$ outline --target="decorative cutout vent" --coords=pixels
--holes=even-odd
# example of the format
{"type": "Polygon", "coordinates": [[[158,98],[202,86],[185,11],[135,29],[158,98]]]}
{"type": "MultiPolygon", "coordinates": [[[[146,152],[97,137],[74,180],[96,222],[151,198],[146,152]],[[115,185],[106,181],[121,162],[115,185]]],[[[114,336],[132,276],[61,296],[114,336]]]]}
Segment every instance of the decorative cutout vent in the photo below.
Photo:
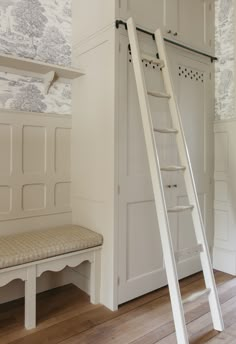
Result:
{"type": "MultiPolygon", "coordinates": [[[[156,65],[157,64],[150,63],[146,61],[142,60],[142,62],[145,68],[152,68],[154,70],[160,71],[161,69],[162,68],[156,65]]],[[[129,57],[128,55],[129,63],[132,63],[132,54],[129,50],[129,57]]]]}
{"type": "Polygon", "coordinates": [[[204,73],[188,67],[182,66],[180,66],[178,67],[179,71],[179,76],[183,78],[190,79],[194,81],[198,81],[203,83],[204,81],[204,73]]]}

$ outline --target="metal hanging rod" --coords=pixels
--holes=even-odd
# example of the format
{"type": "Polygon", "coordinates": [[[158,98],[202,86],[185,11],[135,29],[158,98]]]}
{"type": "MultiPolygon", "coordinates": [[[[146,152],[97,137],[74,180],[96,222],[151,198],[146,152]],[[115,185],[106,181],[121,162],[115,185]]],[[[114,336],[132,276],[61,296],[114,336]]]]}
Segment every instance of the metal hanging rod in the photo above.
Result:
{"type": "MultiPolygon", "coordinates": [[[[209,55],[205,53],[200,51],[184,45],[180,43],[164,38],[165,41],[176,46],[180,47],[184,49],[195,53],[209,58],[211,59],[211,62],[217,61],[218,60],[217,57],[209,55]]],[[[143,29],[139,27],[136,27],[136,30],[150,36],[155,40],[155,34],[149,31],[143,29]]],[[[116,28],[119,29],[120,25],[123,25],[127,31],[127,23],[121,20],[116,20],[116,28]]]]}

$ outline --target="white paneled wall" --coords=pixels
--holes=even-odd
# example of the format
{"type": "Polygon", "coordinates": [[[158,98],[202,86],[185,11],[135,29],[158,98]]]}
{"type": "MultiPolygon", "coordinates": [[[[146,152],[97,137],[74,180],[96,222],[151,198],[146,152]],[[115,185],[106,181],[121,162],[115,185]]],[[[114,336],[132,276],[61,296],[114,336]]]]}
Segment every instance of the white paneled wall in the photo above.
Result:
{"type": "Polygon", "coordinates": [[[215,225],[215,233],[213,255],[213,262],[216,269],[235,275],[236,273],[236,220],[235,215],[236,193],[236,182],[235,177],[236,173],[235,152],[236,140],[235,142],[236,122],[235,118],[230,120],[220,121],[215,122],[215,171],[214,175],[215,185],[214,209],[215,225]]]}
{"type": "Polygon", "coordinates": [[[4,111],[0,113],[0,160],[1,164],[0,169],[0,221],[62,213],[71,213],[70,191],[71,187],[70,166],[71,124],[71,116],[49,115],[41,115],[36,113],[10,112],[4,111]]]}
{"type": "MultiPolygon", "coordinates": [[[[3,235],[71,223],[71,199],[70,195],[71,187],[70,159],[71,143],[71,116],[49,114],[29,113],[1,110],[0,115],[0,235],[3,235]]],[[[78,279],[77,274],[67,269],[56,274],[48,273],[40,277],[37,282],[37,291],[39,292],[72,282],[77,283],[78,279]]],[[[23,282],[14,281],[10,284],[0,289],[0,303],[24,296],[23,282]]]]}

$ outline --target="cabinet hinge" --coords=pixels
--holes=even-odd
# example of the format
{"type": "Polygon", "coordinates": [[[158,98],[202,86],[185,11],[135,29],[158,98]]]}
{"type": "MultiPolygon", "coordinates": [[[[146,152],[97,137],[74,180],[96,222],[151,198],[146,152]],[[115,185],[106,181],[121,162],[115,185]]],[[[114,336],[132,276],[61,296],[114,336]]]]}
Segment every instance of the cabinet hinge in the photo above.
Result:
{"type": "Polygon", "coordinates": [[[119,0],[119,8],[123,7],[122,6],[121,4],[121,0],[119,0]]]}
{"type": "Polygon", "coordinates": [[[212,9],[212,4],[210,2],[209,7],[209,11],[213,10],[212,9]]]}
{"type": "Polygon", "coordinates": [[[121,51],[121,43],[119,41],[119,54],[121,51]]]}
{"type": "Polygon", "coordinates": [[[212,73],[210,71],[209,76],[210,81],[212,78],[212,73]]]}
{"type": "Polygon", "coordinates": [[[120,277],[118,275],[117,280],[117,284],[119,287],[120,283],[120,277]]]}
{"type": "Polygon", "coordinates": [[[120,185],[118,185],[117,188],[118,196],[120,193],[120,185]]]}

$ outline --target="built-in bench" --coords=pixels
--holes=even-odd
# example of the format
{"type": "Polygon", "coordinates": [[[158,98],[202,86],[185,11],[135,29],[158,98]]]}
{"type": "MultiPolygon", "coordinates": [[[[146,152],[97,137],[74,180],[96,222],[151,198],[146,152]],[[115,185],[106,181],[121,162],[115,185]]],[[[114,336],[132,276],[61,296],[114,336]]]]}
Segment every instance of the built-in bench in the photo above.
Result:
{"type": "Polygon", "coordinates": [[[18,279],[25,281],[25,328],[31,329],[36,327],[36,278],[46,271],[59,271],[63,269],[67,266],[71,267],[75,267],[85,261],[91,262],[90,287],[90,301],[95,304],[99,302],[100,284],[100,255],[103,239],[101,235],[88,229],[74,225],[64,226],[27,232],[5,236],[0,236],[0,288],[13,280],[18,279]]]}

